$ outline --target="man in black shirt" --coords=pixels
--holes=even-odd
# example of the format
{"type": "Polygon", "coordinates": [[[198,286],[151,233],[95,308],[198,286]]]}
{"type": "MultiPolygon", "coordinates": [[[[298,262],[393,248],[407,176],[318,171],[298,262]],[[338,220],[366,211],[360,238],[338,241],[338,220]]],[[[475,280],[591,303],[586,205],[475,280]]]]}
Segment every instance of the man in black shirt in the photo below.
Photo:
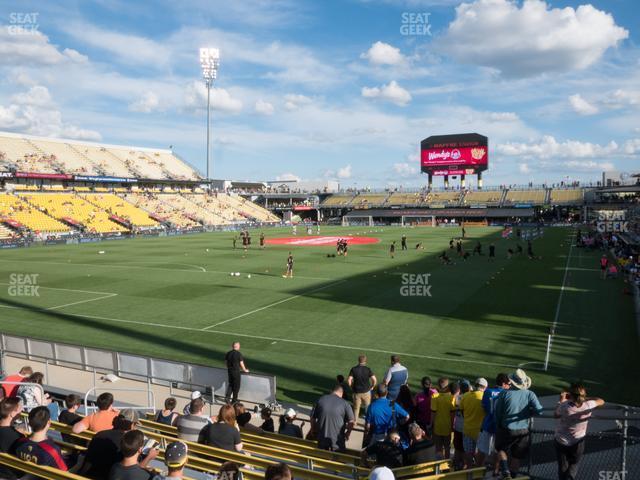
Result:
{"type": "Polygon", "coordinates": [[[437,460],[436,459],[435,444],[427,437],[423,429],[416,423],[412,423],[408,429],[411,442],[410,446],[403,452],[403,462],[404,466],[416,465],[437,460]]]}
{"type": "Polygon", "coordinates": [[[358,365],[351,368],[347,382],[353,393],[353,404],[355,421],[357,423],[361,406],[363,406],[365,413],[371,402],[371,390],[377,385],[377,380],[371,369],[367,365],[367,358],[365,354],[358,357],[358,365]]]}
{"type": "Polygon", "coordinates": [[[400,441],[401,439],[397,430],[392,429],[384,440],[375,442],[364,450],[363,451],[363,455],[367,457],[375,456],[375,465],[380,466],[384,466],[391,469],[403,466],[403,455],[400,441]]]}
{"type": "Polygon", "coordinates": [[[232,345],[232,350],[226,353],[225,360],[228,372],[228,383],[225,397],[227,402],[231,401],[235,403],[238,399],[238,393],[240,389],[241,379],[241,371],[249,374],[249,370],[245,367],[244,358],[240,351],[240,342],[234,342],[232,345]]]}
{"type": "Polygon", "coordinates": [[[120,447],[123,458],[121,462],[114,464],[111,469],[109,475],[109,480],[150,480],[154,475],[152,471],[147,470],[147,466],[152,460],[156,458],[159,452],[158,448],[150,448],[148,452],[144,452],[145,456],[141,462],[138,462],[139,457],[143,452],[143,447],[145,443],[145,439],[143,433],[138,430],[130,430],[123,435],[120,447]]]}
{"type": "MultiPolygon", "coordinates": [[[[15,429],[12,425],[16,417],[20,415],[22,411],[21,399],[15,397],[3,399],[0,403],[0,453],[7,453],[15,455],[15,448],[17,440],[24,437],[22,433],[15,429]]],[[[0,478],[12,480],[17,478],[16,473],[9,468],[0,465],[0,478]]]]}

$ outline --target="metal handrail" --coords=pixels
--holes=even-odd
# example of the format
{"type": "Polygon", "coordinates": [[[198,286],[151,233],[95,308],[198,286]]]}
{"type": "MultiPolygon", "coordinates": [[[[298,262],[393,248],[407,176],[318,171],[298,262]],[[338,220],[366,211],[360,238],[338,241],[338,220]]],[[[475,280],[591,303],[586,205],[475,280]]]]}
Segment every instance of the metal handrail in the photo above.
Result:
{"type": "Polygon", "coordinates": [[[110,388],[108,389],[100,387],[92,387],[85,393],[84,400],[84,404],[85,414],[88,415],[90,410],[93,411],[97,409],[97,407],[93,406],[90,407],[88,403],[88,398],[91,393],[96,391],[100,389],[111,392],[114,391],[143,392],[147,392],[147,397],[148,407],[131,407],[127,406],[126,409],[137,410],[149,410],[155,413],[155,393],[149,388],[145,389],[139,388],[110,388]]]}

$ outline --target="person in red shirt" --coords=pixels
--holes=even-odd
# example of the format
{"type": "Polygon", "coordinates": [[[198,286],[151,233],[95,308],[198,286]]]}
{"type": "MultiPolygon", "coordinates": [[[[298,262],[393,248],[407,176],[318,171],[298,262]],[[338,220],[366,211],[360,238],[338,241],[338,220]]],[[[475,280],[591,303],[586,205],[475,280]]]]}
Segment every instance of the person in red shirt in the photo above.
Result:
{"type": "Polygon", "coordinates": [[[437,389],[433,388],[431,378],[426,376],[422,378],[421,383],[422,387],[422,391],[416,394],[414,402],[415,404],[415,420],[425,432],[431,432],[432,422],[431,399],[438,396],[438,392],[437,389]]]}
{"type": "Polygon", "coordinates": [[[16,456],[22,460],[44,466],[52,467],[64,471],[68,470],[60,449],[53,441],[48,438],[47,433],[51,424],[50,419],[50,413],[47,407],[43,406],[39,406],[29,412],[28,421],[33,433],[27,438],[19,439],[16,443],[16,456]]]}
{"type": "Polygon", "coordinates": [[[8,376],[4,378],[2,384],[2,388],[7,398],[16,396],[16,391],[20,384],[11,382],[22,382],[26,378],[33,374],[33,369],[29,366],[23,366],[18,373],[8,376]]]}

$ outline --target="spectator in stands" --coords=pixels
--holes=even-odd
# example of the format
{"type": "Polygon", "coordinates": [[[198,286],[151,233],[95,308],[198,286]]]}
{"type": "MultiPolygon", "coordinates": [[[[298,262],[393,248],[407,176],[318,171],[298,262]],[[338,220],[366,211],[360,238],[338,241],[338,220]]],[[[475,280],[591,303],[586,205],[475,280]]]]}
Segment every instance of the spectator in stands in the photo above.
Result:
{"type": "Polygon", "coordinates": [[[478,451],[477,456],[478,465],[483,465],[488,457],[490,462],[494,467],[494,476],[498,475],[499,468],[495,450],[495,437],[496,429],[494,408],[495,410],[495,401],[500,392],[509,388],[510,384],[508,375],[504,373],[497,374],[495,386],[487,389],[483,392],[482,405],[485,414],[477,444],[478,451]]]}
{"type": "Polygon", "coordinates": [[[23,380],[22,385],[19,385],[16,391],[16,395],[22,399],[25,411],[28,412],[38,406],[45,406],[52,402],[48,394],[43,391],[42,384],[45,376],[40,372],[35,372],[23,380]]]}
{"type": "Polygon", "coordinates": [[[574,383],[570,387],[568,392],[562,392],[553,416],[558,419],[555,432],[555,446],[558,459],[558,480],[576,480],[578,466],[584,453],[584,440],[587,432],[588,422],[593,410],[604,405],[605,401],[599,398],[588,398],[585,386],[579,383],[574,383]]]}
{"type": "Polygon", "coordinates": [[[47,466],[64,471],[68,470],[60,449],[47,435],[51,423],[49,409],[44,406],[38,406],[29,411],[28,422],[33,433],[28,437],[24,437],[18,440],[15,447],[17,457],[24,461],[30,462],[42,466],[47,466]]]}
{"type": "Polygon", "coordinates": [[[150,448],[147,452],[143,452],[143,448],[145,444],[145,438],[143,433],[138,430],[130,430],[123,435],[121,441],[120,448],[123,459],[119,462],[114,464],[109,473],[108,480],[150,480],[154,473],[147,469],[147,465],[156,458],[159,452],[158,448],[150,448]],[[139,462],[140,456],[144,454],[144,458],[139,462]]]}
{"type": "Polygon", "coordinates": [[[273,433],[275,430],[274,422],[272,418],[272,410],[268,407],[264,407],[261,411],[261,417],[263,421],[262,425],[259,427],[265,432],[269,432],[273,433]]]}
{"type": "Polygon", "coordinates": [[[206,426],[210,424],[210,419],[204,413],[205,404],[203,398],[194,398],[189,405],[189,415],[184,415],[179,417],[176,423],[178,438],[185,441],[196,442],[198,441],[200,433],[206,426]]]}
{"type": "MultiPolygon", "coordinates": [[[[202,397],[202,393],[199,391],[193,391],[190,396],[191,400],[191,401],[202,397]]],[[[190,410],[191,402],[187,403],[183,409],[183,415],[188,415],[190,414],[190,410]]]]}
{"type": "Polygon", "coordinates": [[[408,372],[407,368],[401,365],[399,355],[391,355],[391,365],[384,378],[384,383],[387,388],[387,395],[389,400],[394,401],[398,395],[400,390],[400,387],[408,382],[408,372]]]}
{"type": "Polygon", "coordinates": [[[375,465],[380,466],[384,466],[390,468],[395,468],[403,466],[403,452],[401,444],[401,438],[399,432],[395,429],[391,429],[382,441],[378,441],[371,444],[362,451],[363,462],[369,457],[375,457],[375,465]]]}
{"type": "Polygon", "coordinates": [[[72,430],[76,434],[81,433],[86,430],[90,430],[97,433],[105,430],[109,430],[113,428],[114,419],[118,416],[119,411],[113,408],[114,397],[111,393],[105,392],[97,396],[96,404],[98,411],[86,416],[80,421],[73,425],[72,430]]]}
{"type": "Polygon", "coordinates": [[[243,477],[239,465],[234,462],[225,462],[221,465],[217,475],[217,480],[242,480],[243,477]]]}
{"type": "Polygon", "coordinates": [[[254,433],[262,433],[260,428],[250,423],[252,418],[251,412],[247,411],[243,403],[237,402],[239,403],[234,404],[234,409],[236,417],[236,421],[239,428],[242,428],[249,432],[254,433]]]}
{"type": "Polygon", "coordinates": [[[318,448],[334,451],[344,451],[355,422],[351,406],[342,398],[343,394],[343,389],[341,385],[336,385],[330,393],[323,396],[316,403],[311,414],[312,429],[317,434],[318,448]]]}
{"type": "Polygon", "coordinates": [[[216,422],[205,427],[201,432],[197,443],[199,443],[234,452],[242,452],[243,446],[239,431],[236,425],[236,418],[234,408],[230,405],[226,404],[221,407],[216,422]]]}
{"type": "Polygon", "coordinates": [[[294,424],[297,415],[295,410],[293,408],[289,408],[284,414],[281,418],[278,431],[279,434],[285,435],[298,438],[303,438],[302,430],[300,426],[294,424]]]}
{"type": "Polygon", "coordinates": [[[175,410],[177,403],[176,398],[170,397],[165,400],[164,405],[164,409],[158,412],[155,419],[155,422],[170,426],[174,426],[179,416],[179,415],[175,410]]]}
{"type": "Polygon", "coordinates": [[[367,355],[360,355],[358,358],[358,365],[351,368],[347,380],[348,385],[352,390],[354,415],[356,423],[359,419],[360,407],[364,407],[365,414],[371,402],[372,390],[377,385],[377,380],[372,370],[367,365],[367,355]]]}
{"type": "Polygon", "coordinates": [[[409,420],[409,413],[404,410],[401,406],[390,401],[387,395],[387,387],[383,384],[379,384],[376,390],[376,400],[374,400],[367,410],[365,420],[364,446],[383,440],[390,430],[397,429],[401,422],[405,422],[409,420]]]}
{"type": "Polygon", "coordinates": [[[488,386],[487,380],[483,378],[479,378],[475,380],[474,390],[468,392],[463,395],[460,404],[460,409],[462,412],[464,420],[463,429],[463,444],[465,459],[466,468],[472,468],[474,461],[476,466],[482,466],[477,456],[477,443],[485,413],[482,407],[482,400],[484,392],[488,386]]]}
{"type": "Polygon", "coordinates": [[[22,382],[26,378],[27,378],[33,374],[33,369],[29,366],[23,366],[18,373],[8,376],[4,378],[2,384],[2,388],[4,391],[5,397],[14,397],[20,384],[17,382],[22,382]]]}
{"type": "Polygon", "coordinates": [[[180,441],[176,441],[168,444],[165,450],[165,463],[168,468],[168,472],[165,474],[159,474],[153,477],[153,480],[182,479],[184,468],[188,460],[188,448],[186,444],[180,441]]]}
{"type": "Polygon", "coordinates": [[[403,465],[407,466],[420,464],[435,461],[436,459],[435,445],[431,439],[427,437],[426,433],[420,426],[420,425],[414,422],[415,423],[410,424],[408,429],[410,440],[410,446],[403,452],[403,465]]]}
{"type": "Polygon", "coordinates": [[[245,367],[244,358],[240,351],[240,342],[234,342],[230,351],[226,353],[225,358],[228,374],[228,382],[226,394],[226,401],[229,402],[230,398],[233,403],[237,402],[241,383],[241,371],[245,373],[249,373],[249,370],[245,367]]]}
{"type": "Polygon", "coordinates": [[[459,390],[459,386],[455,383],[448,384],[448,379],[442,379],[439,384],[447,386],[440,390],[439,396],[432,400],[432,412],[433,432],[436,449],[436,453],[439,459],[450,459],[450,454],[452,427],[452,415],[455,410],[455,395],[459,390]]]}
{"type": "Polygon", "coordinates": [[[265,471],[265,480],[292,480],[293,478],[292,473],[288,465],[284,463],[279,463],[275,465],[269,465],[265,471]]]}
{"type": "MultiPolygon", "coordinates": [[[[21,413],[23,409],[21,400],[16,397],[4,398],[0,403],[0,453],[9,453],[15,456],[17,441],[25,436],[23,433],[15,428],[13,424],[15,420],[21,413]]],[[[4,479],[13,480],[20,475],[8,468],[0,465],[0,478],[4,479]]]]}
{"type": "Polygon", "coordinates": [[[79,474],[95,480],[107,480],[112,467],[123,459],[123,455],[121,449],[122,439],[126,432],[134,430],[140,421],[137,412],[131,409],[123,409],[113,420],[111,429],[103,430],[95,434],[89,443],[85,455],[84,461],[78,470],[79,474]]]}
{"type": "Polygon", "coordinates": [[[415,406],[413,396],[409,387],[406,383],[400,387],[400,390],[395,402],[399,405],[406,411],[409,413],[410,417],[413,417],[415,406]]]}
{"type": "Polygon", "coordinates": [[[522,369],[518,369],[509,376],[510,388],[501,392],[497,397],[494,410],[496,422],[496,448],[499,458],[501,471],[503,479],[512,479],[511,472],[517,473],[519,466],[520,460],[525,457],[528,451],[530,433],[529,428],[529,418],[541,414],[543,408],[535,394],[529,390],[531,386],[531,380],[522,369]],[[512,457],[509,463],[509,453],[512,457]]]}
{"type": "Polygon", "coordinates": [[[460,403],[462,399],[462,396],[471,390],[471,385],[468,379],[461,379],[459,383],[456,384],[452,384],[452,390],[451,391],[454,396],[454,403],[455,405],[453,417],[453,442],[454,452],[452,462],[455,469],[460,469],[464,468],[464,453],[463,438],[464,418],[460,408],[460,403]]]}
{"type": "Polygon", "coordinates": [[[65,409],[60,412],[59,418],[59,422],[72,426],[81,420],[82,420],[82,416],[81,416],[76,413],[80,406],[81,406],[82,400],[78,395],[74,394],[70,394],[65,397],[65,409]]]}
{"type": "Polygon", "coordinates": [[[438,391],[432,387],[432,382],[430,377],[426,376],[421,379],[422,391],[416,394],[414,399],[415,411],[415,420],[422,429],[426,432],[430,432],[432,425],[432,416],[431,403],[433,398],[438,396],[438,391]]]}

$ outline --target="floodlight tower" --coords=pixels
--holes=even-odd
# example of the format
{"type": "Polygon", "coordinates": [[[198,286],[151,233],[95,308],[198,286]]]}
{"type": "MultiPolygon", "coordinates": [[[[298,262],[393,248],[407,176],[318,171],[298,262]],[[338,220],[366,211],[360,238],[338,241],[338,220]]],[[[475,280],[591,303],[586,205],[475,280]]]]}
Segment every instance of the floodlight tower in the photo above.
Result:
{"type": "Polygon", "coordinates": [[[210,91],[212,83],[217,77],[217,73],[219,65],[219,49],[206,47],[208,48],[200,48],[200,61],[203,77],[207,90],[207,136],[206,169],[206,179],[210,181],[210,91]]]}

